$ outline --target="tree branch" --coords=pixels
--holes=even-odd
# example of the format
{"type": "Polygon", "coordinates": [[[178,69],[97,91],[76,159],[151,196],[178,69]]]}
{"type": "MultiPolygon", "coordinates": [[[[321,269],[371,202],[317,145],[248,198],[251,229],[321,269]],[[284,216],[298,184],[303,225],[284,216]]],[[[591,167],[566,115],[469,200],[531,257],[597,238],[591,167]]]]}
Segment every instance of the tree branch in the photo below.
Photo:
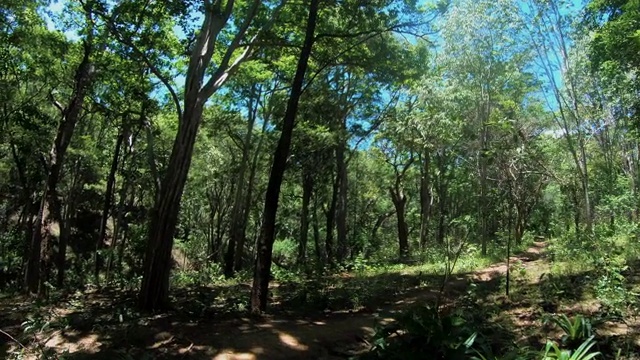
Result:
{"type": "Polygon", "coordinates": [[[53,92],[54,91],[50,91],[48,95],[50,100],[55,107],[60,111],[63,116],[65,112],[66,111],[63,105],[55,99],[53,92]]]}
{"type": "Polygon", "coordinates": [[[175,106],[178,117],[181,121],[183,112],[180,104],[180,100],[175,90],[166,76],[164,76],[156,65],[152,63],[150,59],[145,55],[143,51],[138,48],[132,41],[128,40],[117,30],[116,26],[111,17],[104,13],[95,11],[105,22],[110,33],[121,43],[129,47],[145,64],[149,69],[163,84],[169,92],[175,106]]]}
{"type": "Polygon", "coordinates": [[[229,46],[215,73],[207,82],[202,90],[202,97],[207,99],[218,89],[224,84],[230,75],[237,71],[240,65],[251,57],[256,46],[256,41],[263,33],[271,28],[283,8],[286,4],[288,0],[282,0],[271,15],[270,20],[263,26],[257,32],[245,46],[244,51],[229,65],[234,52],[241,47],[241,43],[245,36],[251,23],[257,14],[258,9],[261,2],[259,0],[255,0],[250,10],[248,15],[229,46]]]}
{"type": "MultiPolygon", "coordinates": [[[[390,32],[396,29],[404,26],[408,26],[408,24],[403,23],[391,26],[384,29],[371,30],[360,32],[354,33],[352,37],[348,34],[344,34],[349,38],[356,38],[365,35],[367,35],[348,48],[341,51],[332,58],[330,59],[324,64],[315,72],[310,76],[308,81],[302,91],[304,92],[313,82],[317,76],[330,66],[332,66],[336,60],[356,47],[375,37],[384,33],[390,32]]],[[[324,34],[324,37],[330,37],[329,34],[324,34]]],[[[318,39],[319,35],[314,38],[314,41],[318,39]]]]}

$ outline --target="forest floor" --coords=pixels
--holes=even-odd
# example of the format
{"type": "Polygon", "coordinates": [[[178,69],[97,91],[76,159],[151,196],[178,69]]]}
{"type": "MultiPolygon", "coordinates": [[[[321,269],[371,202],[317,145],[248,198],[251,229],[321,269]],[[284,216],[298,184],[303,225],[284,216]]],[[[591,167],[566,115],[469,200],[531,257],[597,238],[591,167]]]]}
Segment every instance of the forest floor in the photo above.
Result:
{"type": "MultiPolygon", "coordinates": [[[[67,353],[65,359],[234,359],[346,359],[368,350],[376,325],[392,322],[395,315],[413,306],[439,303],[450,308],[473,292],[475,301],[481,304],[487,321],[495,325],[495,339],[540,349],[554,329],[546,328],[546,337],[540,334],[545,303],[540,284],[552,267],[544,253],[545,243],[537,242],[527,250],[511,258],[511,296],[504,296],[507,263],[501,262],[476,271],[452,275],[445,283],[443,276],[407,271],[403,273],[382,274],[366,279],[353,279],[383,290],[369,294],[352,294],[343,304],[332,300],[331,290],[302,286],[274,284],[273,314],[257,319],[249,318],[237,305],[247,299],[231,300],[224,311],[193,305],[211,300],[211,289],[199,289],[183,293],[177,298],[176,311],[156,316],[143,316],[134,312],[132,294],[105,291],[65,297],[54,306],[38,307],[24,298],[0,299],[0,328],[19,339],[24,330],[20,324],[27,318],[36,329],[25,344],[31,354],[46,352],[67,353]],[[33,308],[40,308],[39,315],[34,315],[33,308]]],[[[564,279],[571,292],[573,301],[557,304],[552,312],[571,314],[595,314],[599,308],[598,302],[584,295],[578,280],[581,275],[577,274],[564,279]]],[[[635,318],[624,322],[608,321],[599,327],[599,334],[621,339],[640,353],[640,322],[635,318]]],[[[0,334],[0,358],[20,349],[0,334]]],[[[229,289],[227,293],[247,293],[246,284],[229,289]]],[[[352,275],[343,273],[341,281],[349,283],[352,275]]]]}

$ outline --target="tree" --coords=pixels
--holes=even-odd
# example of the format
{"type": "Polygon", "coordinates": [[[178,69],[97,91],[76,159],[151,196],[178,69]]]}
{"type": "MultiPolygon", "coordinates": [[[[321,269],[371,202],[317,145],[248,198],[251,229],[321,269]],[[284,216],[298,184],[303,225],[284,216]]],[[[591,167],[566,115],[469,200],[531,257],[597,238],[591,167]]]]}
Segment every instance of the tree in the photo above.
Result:
{"type": "Polygon", "coordinates": [[[389,186],[389,192],[396,211],[398,239],[399,258],[404,259],[408,257],[410,248],[409,241],[409,230],[406,218],[406,209],[408,198],[403,183],[405,180],[407,173],[411,168],[415,160],[415,155],[411,149],[408,149],[398,141],[397,134],[390,134],[390,138],[380,140],[379,148],[385,158],[385,161],[393,168],[393,176],[392,185],[389,186]]]}
{"type": "MultiPolygon", "coordinates": [[[[581,189],[583,215],[588,235],[593,229],[593,206],[590,191],[590,180],[588,164],[585,116],[581,93],[578,88],[578,68],[572,60],[569,45],[573,40],[568,17],[564,14],[562,9],[571,6],[560,1],[555,0],[543,3],[531,1],[521,11],[524,17],[523,21],[542,72],[546,77],[546,87],[543,88],[557,126],[562,132],[577,171],[581,189]]],[[[576,227],[576,233],[579,237],[580,229],[576,227]]]]}
{"type": "Polygon", "coordinates": [[[256,315],[266,310],[267,304],[268,287],[270,278],[273,244],[275,235],[275,224],[281,186],[283,179],[292,139],[292,135],[309,60],[314,42],[316,25],[319,8],[319,0],[310,0],[309,12],[303,45],[292,84],[286,111],[283,120],[283,127],[273,159],[265,200],[262,223],[257,245],[257,252],[252,289],[251,296],[251,311],[256,315]]]}
{"type": "Polygon", "coordinates": [[[71,140],[76,125],[80,118],[86,96],[91,86],[95,71],[92,59],[94,50],[93,10],[90,4],[83,8],[86,19],[86,34],[82,42],[83,51],[81,60],[76,69],[71,97],[66,105],[61,104],[51,95],[54,105],[60,112],[61,119],[58,128],[47,162],[47,178],[42,193],[39,212],[36,218],[30,246],[31,252],[27,268],[26,281],[29,291],[40,296],[46,296],[46,286],[49,276],[51,258],[52,240],[49,224],[53,221],[61,222],[61,205],[58,198],[58,187],[65,156],[71,140]]]}
{"type": "Polygon", "coordinates": [[[13,231],[20,243],[7,241],[3,248],[7,254],[12,248],[19,251],[23,262],[30,264],[29,281],[23,284],[25,289],[37,293],[40,281],[40,247],[30,252],[34,231],[34,223],[42,201],[41,191],[46,175],[46,153],[50,151],[59,117],[50,100],[50,92],[57,87],[66,97],[68,89],[58,81],[56,74],[62,72],[62,58],[77,60],[75,49],[59,35],[48,30],[38,11],[42,4],[38,1],[11,1],[0,8],[0,84],[4,90],[0,97],[0,159],[3,163],[0,178],[1,197],[5,208],[3,231],[12,232],[10,217],[14,215],[20,220],[13,231]]]}
{"type": "Polygon", "coordinates": [[[504,105],[502,99],[506,97],[518,103],[525,94],[520,86],[527,74],[526,67],[530,58],[530,49],[519,40],[523,34],[517,8],[510,2],[501,2],[480,1],[476,2],[460,1],[454,3],[449,9],[443,25],[443,45],[447,54],[444,66],[446,76],[450,76],[467,95],[470,107],[465,115],[468,121],[474,124],[476,136],[470,138],[475,154],[473,160],[476,164],[477,198],[477,234],[481,242],[482,253],[486,254],[489,239],[495,227],[491,222],[491,212],[496,200],[493,196],[493,185],[491,179],[491,164],[494,160],[492,145],[494,124],[499,121],[504,105]]]}
{"type": "Polygon", "coordinates": [[[179,125],[166,172],[162,180],[150,222],[144,274],[140,294],[140,308],[147,310],[159,309],[168,306],[168,298],[171,252],[182,197],[190,165],[197,133],[200,126],[206,101],[224,85],[243,63],[253,56],[257,48],[256,43],[262,34],[272,27],[286,1],[275,5],[266,20],[258,16],[269,9],[259,0],[250,1],[245,7],[238,6],[234,0],[226,1],[206,1],[201,5],[193,7],[189,6],[167,7],[159,3],[148,6],[132,1],[121,2],[109,12],[102,12],[102,17],[113,35],[122,43],[130,48],[133,57],[145,63],[153,74],[164,84],[174,103],[179,125]],[[162,67],[162,56],[167,55],[175,59],[175,50],[158,47],[165,52],[150,50],[159,45],[170,31],[171,17],[177,15],[187,17],[192,10],[198,10],[202,15],[202,21],[198,31],[189,32],[188,65],[186,69],[183,101],[178,97],[178,93],[171,84],[168,75],[162,67]],[[156,26],[162,24],[162,32],[158,33],[156,26]],[[125,20],[125,13],[134,18],[125,20]],[[227,36],[231,38],[230,42],[225,41],[227,36]],[[133,36],[139,32],[144,36],[133,36]],[[232,18],[237,23],[231,25],[232,18]],[[159,19],[157,13],[164,17],[159,19]]]}

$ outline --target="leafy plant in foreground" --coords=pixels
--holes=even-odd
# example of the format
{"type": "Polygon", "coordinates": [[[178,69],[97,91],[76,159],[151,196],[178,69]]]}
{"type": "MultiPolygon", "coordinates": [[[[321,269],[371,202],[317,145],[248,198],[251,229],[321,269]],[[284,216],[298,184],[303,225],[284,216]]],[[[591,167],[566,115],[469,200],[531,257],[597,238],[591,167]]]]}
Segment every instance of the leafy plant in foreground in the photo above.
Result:
{"type": "Polygon", "coordinates": [[[395,322],[378,329],[374,338],[374,346],[364,359],[422,359],[426,353],[433,359],[466,359],[470,356],[477,334],[469,325],[463,317],[456,313],[444,315],[440,314],[437,308],[426,306],[419,306],[408,311],[397,318],[395,322]]]}
{"type": "Polygon", "coordinates": [[[600,352],[590,352],[590,349],[597,343],[593,340],[593,336],[591,336],[578,347],[575,351],[569,350],[560,349],[557,344],[551,341],[548,341],[545,349],[545,353],[542,360],[589,360],[594,358],[600,355],[600,352]]]}
{"type": "Polygon", "coordinates": [[[572,349],[577,347],[587,339],[593,337],[592,323],[591,320],[581,315],[577,315],[572,319],[568,318],[564,313],[560,315],[546,318],[544,323],[552,323],[561,328],[565,333],[562,338],[562,343],[572,349]]]}

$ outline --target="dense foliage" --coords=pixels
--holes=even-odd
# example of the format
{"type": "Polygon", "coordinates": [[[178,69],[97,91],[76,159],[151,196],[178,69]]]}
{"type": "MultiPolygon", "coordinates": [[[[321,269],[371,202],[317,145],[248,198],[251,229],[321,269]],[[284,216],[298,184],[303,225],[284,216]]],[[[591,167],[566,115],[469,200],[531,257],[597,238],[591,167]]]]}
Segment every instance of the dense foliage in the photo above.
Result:
{"type": "MultiPolygon", "coordinates": [[[[607,318],[625,318],[634,307],[635,297],[629,278],[638,259],[640,208],[640,153],[638,120],[640,4],[635,0],[593,0],[583,8],[569,0],[456,0],[435,3],[410,0],[327,0],[83,1],[10,0],[0,6],[0,292],[29,294],[46,303],[69,291],[128,289],[137,292],[137,309],[147,312],[164,311],[188,289],[253,282],[251,293],[240,287],[226,298],[236,310],[264,313],[272,301],[282,307],[299,302],[318,309],[367,307],[368,301],[384,295],[384,283],[350,282],[344,296],[331,291],[336,273],[378,274],[417,265],[445,275],[442,289],[457,269],[472,270],[492,260],[507,260],[506,295],[528,297],[509,256],[537,240],[546,240],[551,269],[538,275],[542,301],[553,307],[571,297],[577,282],[589,288],[607,318]],[[287,284],[294,286],[292,299],[276,301],[287,284]],[[279,289],[268,289],[275,279],[279,289]]],[[[438,304],[407,312],[391,326],[379,328],[370,358],[408,358],[424,351],[446,358],[493,358],[507,353],[506,349],[486,349],[490,342],[468,317],[476,310],[445,311],[438,304]]],[[[527,358],[589,359],[596,356],[594,334],[584,318],[556,317],[553,321],[566,332],[562,343],[549,345],[527,358]]]]}

